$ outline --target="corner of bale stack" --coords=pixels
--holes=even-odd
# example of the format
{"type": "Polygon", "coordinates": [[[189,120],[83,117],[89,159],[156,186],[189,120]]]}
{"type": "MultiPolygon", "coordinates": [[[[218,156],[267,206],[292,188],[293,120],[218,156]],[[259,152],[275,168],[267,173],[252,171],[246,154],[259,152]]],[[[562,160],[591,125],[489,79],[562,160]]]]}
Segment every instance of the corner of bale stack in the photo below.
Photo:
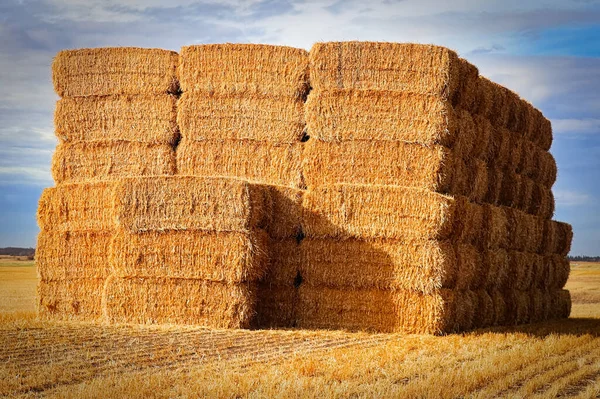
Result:
{"type": "Polygon", "coordinates": [[[39,280],[37,290],[37,306],[38,312],[41,318],[47,320],[54,320],[99,321],[102,315],[101,306],[102,295],[105,279],[101,278],[79,278],[77,279],[55,280],[51,281],[39,280]]]}
{"type": "Polygon", "coordinates": [[[187,46],[181,48],[179,72],[181,87],[184,92],[200,90],[208,92],[223,93],[243,93],[251,96],[257,94],[279,95],[300,98],[307,94],[309,87],[308,53],[304,50],[291,47],[255,44],[233,44],[228,43],[187,46]]]}
{"type": "Polygon", "coordinates": [[[52,64],[52,77],[55,91],[62,97],[72,97],[106,95],[135,94],[155,94],[176,93],[178,89],[177,68],[179,55],[175,52],[159,49],[154,49],[127,47],[120,48],[92,48],[60,51],[55,57],[52,64]]]}

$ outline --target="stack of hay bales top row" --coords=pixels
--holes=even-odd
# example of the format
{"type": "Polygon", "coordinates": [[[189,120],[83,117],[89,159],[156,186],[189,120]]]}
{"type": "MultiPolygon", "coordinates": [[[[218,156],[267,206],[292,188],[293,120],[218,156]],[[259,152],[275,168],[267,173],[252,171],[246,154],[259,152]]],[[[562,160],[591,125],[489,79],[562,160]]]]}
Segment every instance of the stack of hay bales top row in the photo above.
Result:
{"type": "Polygon", "coordinates": [[[111,204],[104,202],[115,181],[127,176],[170,175],[175,174],[175,158],[174,145],[177,137],[176,114],[177,88],[176,69],[179,56],[174,52],[155,49],[110,48],[63,51],[56,56],[53,66],[53,79],[55,90],[62,98],[56,103],[55,120],[55,132],[60,141],[53,158],[52,173],[57,185],[43,192],[37,216],[41,227],[36,254],[39,277],[39,307],[42,315],[70,319],[95,319],[100,317],[102,290],[109,273],[109,248],[115,231],[114,224],[103,218],[99,209],[109,208],[111,204]]]}
{"type": "Polygon", "coordinates": [[[305,111],[310,139],[305,148],[303,169],[308,188],[304,201],[304,211],[301,273],[303,282],[299,296],[297,324],[304,327],[365,329],[382,331],[439,332],[457,331],[496,324],[510,324],[568,316],[570,307],[569,293],[562,290],[569,273],[568,252],[572,233],[569,225],[550,220],[555,205],[550,189],[556,178],[556,163],[547,151],[552,141],[550,123],[540,112],[506,89],[478,76],[477,69],[444,47],[407,44],[350,42],[316,44],[310,52],[312,88],[305,111]]]}
{"type": "Polygon", "coordinates": [[[294,283],[298,273],[299,241],[301,230],[301,204],[304,185],[301,166],[303,142],[305,136],[304,105],[309,88],[308,77],[308,51],[282,46],[225,44],[182,47],[179,70],[182,93],[178,106],[178,121],[183,139],[177,150],[178,173],[182,175],[232,177],[250,181],[263,187],[269,194],[271,201],[271,218],[267,231],[269,235],[269,267],[258,290],[256,326],[293,326],[292,314],[297,292],[294,283]]]}

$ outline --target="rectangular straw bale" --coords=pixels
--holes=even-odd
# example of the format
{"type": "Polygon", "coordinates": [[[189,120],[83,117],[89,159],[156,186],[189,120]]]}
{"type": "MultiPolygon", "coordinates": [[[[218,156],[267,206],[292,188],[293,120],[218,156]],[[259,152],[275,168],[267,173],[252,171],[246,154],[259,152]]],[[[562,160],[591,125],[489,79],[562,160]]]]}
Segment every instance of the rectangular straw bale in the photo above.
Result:
{"type": "Polygon", "coordinates": [[[517,172],[523,175],[531,178],[549,188],[555,183],[557,176],[557,168],[556,161],[552,154],[546,151],[541,150],[537,145],[527,140],[522,140],[523,144],[523,156],[517,166],[517,172]]]}
{"type": "Polygon", "coordinates": [[[465,197],[453,198],[428,191],[394,186],[360,185],[340,184],[314,188],[306,192],[303,203],[304,212],[303,219],[303,230],[307,237],[320,238],[328,237],[343,238],[392,238],[405,240],[410,239],[440,239],[451,238],[465,242],[473,242],[480,235],[483,221],[483,207],[469,203],[465,197]]]}
{"type": "Polygon", "coordinates": [[[81,142],[63,143],[57,146],[52,162],[52,176],[57,183],[74,182],[84,182],[106,180],[116,180],[125,177],[155,175],[171,175],[175,174],[176,163],[175,152],[172,146],[168,144],[157,144],[122,141],[96,141],[92,142],[81,142]]]}
{"type": "MultiPolygon", "coordinates": [[[[308,188],[323,184],[347,183],[365,184],[397,185],[427,189],[436,192],[469,196],[477,199],[485,197],[487,185],[476,184],[480,181],[479,173],[488,173],[485,169],[479,168],[473,163],[468,164],[454,155],[452,151],[442,146],[427,147],[419,144],[399,142],[366,141],[325,142],[310,139],[305,145],[303,164],[304,175],[308,188]]],[[[487,176],[483,180],[487,182],[487,176]]]]}
{"type": "Polygon", "coordinates": [[[185,46],[181,48],[179,70],[181,87],[184,92],[200,90],[218,93],[242,93],[250,96],[267,94],[300,98],[307,94],[309,87],[308,78],[309,74],[308,61],[308,54],[305,50],[291,47],[256,44],[228,44],[212,44],[185,46]]]}
{"type": "Polygon", "coordinates": [[[43,191],[39,201],[37,216],[38,224],[43,231],[71,232],[78,231],[102,231],[111,230],[116,227],[113,203],[115,182],[94,182],[92,183],[70,184],[63,184],[57,187],[48,188],[43,191]]]}
{"type": "Polygon", "coordinates": [[[489,290],[504,286],[508,282],[510,265],[509,260],[508,251],[501,248],[483,251],[483,259],[484,273],[483,271],[482,287],[489,290]]]}
{"type": "Polygon", "coordinates": [[[547,304],[547,298],[546,291],[538,289],[532,289],[529,296],[530,302],[530,322],[533,323],[543,321],[548,318],[548,312],[549,308],[547,304]]]}
{"type": "Polygon", "coordinates": [[[270,221],[265,228],[271,238],[278,240],[293,238],[300,239],[302,233],[301,229],[302,215],[302,201],[305,190],[285,186],[265,184],[259,186],[268,191],[272,204],[270,221]]]}
{"type": "Polygon", "coordinates": [[[484,328],[493,325],[495,319],[494,310],[494,303],[491,297],[486,290],[480,289],[482,290],[473,291],[474,310],[473,315],[473,328],[484,328]]]}
{"type": "Polygon", "coordinates": [[[55,92],[62,97],[70,97],[127,94],[160,94],[177,92],[178,86],[177,74],[178,56],[176,52],[158,49],[122,47],[120,48],[91,48],[61,51],[55,56],[52,66],[52,76],[55,92]]]}
{"type": "Polygon", "coordinates": [[[481,233],[479,238],[479,242],[482,248],[509,248],[508,235],[507,217],[506,213],[502,207],[493,206],[489,204],[482,205],[483,211],[483,219],[481,233]]]}
{"type": "Polygon", "coordinates": [[[257,329],[280,328],[291,328],[296,326],[296,318],[295,311],[298,294],[296,287],[283,287],[269,284],[267,281],[259,284],[257,296],[256,309],[256,314],[252,322],[252,327],[257,329]]]}
{"type": "Polygon", "coordinates": [[[280,240],[271,240],[269,247],[269,262],[267,270],[262,280],[263,283],[271,286],[284,287],[293,287],[301,283],[299,275],[301,267],[301,251],[299,243],[294,239],[284,239],[280,240]]]}
{"type": "Polygon", "coordinates": [[[267,269],[269,244],[267,234],[259,229],[246,232],[211,232],[187,230],[173,231],[153,231],[134,234],[122,230],[114,236],[110,250],[110,260],[112,273],[119,277],[159,277],[201,279],[231,283],[254,281],[263,276],[267,269]]]}
{"type": "Polygon", "coordinates": [[[38,275],[42,280],[47,281],[61,280],[107,278],[110,272],[108,251],[113,235],[113,231],[50,231],[42,230],[38,235],[36,251],[36,263],[38,275]]]}
{"type": "Polygon", "coordinates": [[[565,256],[569,253],[573,235],[572,226],[566,223],[551,220],[541,221],[543,225],[543,238],[540,252],[551,254],[559,254],[565,256]]]}
{"type": "Polygon", "coordinates": [[[54,117],[55,133],[59,139],[66,142],[81,141],[118,140],[154,143],[163,143],[174,144],[178,135],[177,118],[177,98],[173,95],[138,95],[75,97],[63,98],[57,102],[54,117]]]}
{"type": "Polygon", "coordinates": [[[539,266],[544,264],[544,257],[540,255],[536,254],[510,250],[512,251],[508,251],[509,265],[508,277],[506,283],[506,289],[518,289],[516,290],[526,291],[532,288],[532,286],[534,275],[534,270],[541,267],[539,266]]]}
{"type": "Polygon", "coordinates": [[[350,290],[333,289],[329,288],[301,286],[299,290],[299,300],[297,308],[297,327],[304,328],[362,330],[382,332],[395,332],[439,334],[449,332],[466,330],[472,327],[473,317],[473,308],[472,297],[462,292],[456,292],[449,290],[441,290],[433,294],[424,294],[412,291],[350,290]]]}
{"type": "Polygon", "coordinates": [[[550,270],[552,270],[552,275],[550,280],[548,284],[549,287],[558,289],[563,288],[566,284],[569,277],[570,271],[570,262],[567,257],[562,255],[555,254],[544,257],[545,261],[550,265],[550,270]]]}
{"type": "Polygon", "coordinates": [[[102,302],[104,319],[111,323],[153,324],[175,324],[196,325],[213,328],[248,328],[254,312],[256,289],[250,285],[244,283],[238,284],[228,284],[195,279],[131,278],[119,278],[112,276],[107,279],[102,302]]]}
{"type": "Polygon", "coordinates": [[[425,241],[403,242],[383,239],[369,240],[348,239],[344,240],[320,239],[306,238],[300,244],[302,255],[301,272],[303,285],[353,289],[412,290],[429,293],[441,288],[471,289],[480,282],[483,262],[482,256],[473,246],[462,244],[456,245],[448,241],[425,241]]]}
{"type": "Polygon", "coordinates": [[[492,288],[487,290],[493,302],[493,309],[494,319],[492,325],[496,326],[500,325],[504,325],[506,321],[506,314],[507,308],[503,293],[497,289],[492,288]]]}
{"type": "Polygon", "coordinates": [[[511,208],[503,207],[507,217],[508,248],[520,251],[538,253],[541,249],[543,237],[543,230],[544,224],[542,219],[532,216],[511,208]]]}
{"type": "Polygon", "coordinates": [[[245,179],[259,183],[280,185],[298,188],[303,187],[301,160],[302,156],[302,143],[289,144],[264,142],[245,140],[197,141],[183,139],[177,149],[177,165],[178,173],[184,175],[233,177],[245,179]]]}
{"type": "Polygon", "coordinates": [[[521,291],[513,289],[510,289],[503,292],[505,304],[506,304],[505,323],[507,325],[515,325],[529,322],[530,318],[530,293],[527,291],[521,291]]]}
{"type": "Polygon", "coordinates": [[[245,94],[216,94],[208,92],[188,92],[183,94],[178,103],[177,120],[183,137],[194,140],[223,140],[230,139],[267,141],[279,143],[293,143],[302,139],[305,130],[304,113],[304,102],[298,99],[284,96],[264,95],[249,96],[245,94]]]}
{"type": "Polygon", "coordinates": [[[568,318],[571,312],[571,307],[572,305],[570,293],[568,290],[553,290],[550,294],[550,301],[549,318],[552,319],[564,318],[568,318]]]}
{"type": "MultiPolygon", "coordinates": [[[[446,48],[438,46],[402,43],[355,42],[330,42],[314,44],[309,54],[311,67],[311,84],[314,89],[319,90],[336,88],[343,89],[411,91],[419,93],[436,95],[446,99],[454,99],[459,93],[472,86],[461,81],[465,67],[455,52],[446,48]]],[[[471,79],[477,78],[471,74],[467,77],[471,79]]],[[[476,68],[470,69],[476,72],[476,68]]]]}
{"type": "Polygon", "coordinates": [[[101,307],[101,300],[105,279],[84,278],[86,279],[74,279],[49,281],[41,280],[38,282],[37,293],[37,306],[40,317],[49,320],[61,320],[96,321],[100,319],[102,314],[101,307]]]}
{"type": "Polygon", "coordinates": [[[259,186],[237,179],[184,176],[172,176],[170,177],[145,177],[124,179],[117,186],[115,192],[115,213],[120,227],[132,233],[147,231],[182,230],[227,231],[247,232],[254,228],[259,228],[265,225],[270,214],[271,207],[269,193],[259,186]]]}

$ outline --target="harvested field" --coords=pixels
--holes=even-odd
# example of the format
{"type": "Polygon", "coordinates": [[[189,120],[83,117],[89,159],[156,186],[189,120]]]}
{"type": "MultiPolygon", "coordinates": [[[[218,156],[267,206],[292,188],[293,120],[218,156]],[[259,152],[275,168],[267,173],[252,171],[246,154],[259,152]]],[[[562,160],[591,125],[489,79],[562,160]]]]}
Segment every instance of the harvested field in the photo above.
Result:
{"type": "Polygon", "coordinates": [[[35,280],[35,267],[0,267],[0,304],[17,294],[28,299],[28,305],[1,309],[22,313],[0,316],[0,341],[5,349],[0,353],[0,395],[27,398],[40,396],[70,398],[101,396],[108,397],[163,397],[205,395],[210,396],[299,396],[310,390],[314,397],[341,397],[352,393],[365,396],[390,395],[450,398],[460,396],[483,398],[499,396],[526,396],[535,393],[543,397],[553,397],[559,394],[565,397],[593,398],[600,394],[600,299],[597,280],[600,276],[600,265],[582,263],[574,266],[567,287],[573,294],[573,311],[570,319],[512,327],[497,327],[444,337],[395,334],[374,334],[331,331],[281,330],[277,331],[215,330],[196,327],[156,326],[108,326],[86,323],[56,323],[35,320],[32,314],[35,304],[35,285],[25,283],[35,280]]]}

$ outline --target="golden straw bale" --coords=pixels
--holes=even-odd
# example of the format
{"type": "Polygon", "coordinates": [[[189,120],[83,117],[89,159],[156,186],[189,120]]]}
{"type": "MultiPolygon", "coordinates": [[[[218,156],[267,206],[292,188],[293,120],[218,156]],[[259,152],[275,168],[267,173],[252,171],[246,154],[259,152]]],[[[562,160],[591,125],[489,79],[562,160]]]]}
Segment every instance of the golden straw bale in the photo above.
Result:
{"type": "Polygon", "coordinates": [[[391,186],[339,184],[314,188],[305,193],[303,204],[304,211],[303,220],[303,230],[308,237],[319,238],[326,237],[347,238],[351,237],[368,238],[423,239],[437,239],[452,238],[466,242],[473,242],[480,236],[483,216],[483,207],[469,203],[465,197],[454,198],[423,190],[391,186]]]}
{"type": "Polygon", "coordinates": [[[54,59],[52,66],[53,81],[55,91],[62,97],[126,94],[151,94],[174,93],[178,90],[177,74],[178,56],[176,52],[158,49],[151,49],[127,47],[119,48],[92,48],[60,51],[54,59]]]}
{"type": "Polygon", "coordinates": [[[483,264],[486,269],[482,274],[483,276],[482,287],[489,290],[504,286],[507,282],[509,277],[509,271],[510,265],[509,260],[508,251],[500,248],[500,249],[487,250],[483,252],[483,264]]]}
{"type": "Polygon", "coordinates": [[[113,203],[115,182],[95,182],[93,183],[71,184],[62,184],[58,187],[48,188],[43,191],[39,201],[37,216],[38,224],[43,231],[60,231],[64,232],[85,231],[102,231],[111,230],[116,227],[113,203]]]}
{"type": "Polygon", "coordinates": [[[269,245],[269,263],[265,274],[262,280],[265,284],[281,287],[292,287],[301,283],[298,278],[301,268],[301,249],[299,243],[294,239],[283,239],[281,240],[272,240],[269,245]]]}
{"type": "Polygon", "coordinates": [[[43,230],[38,234],[36,252],[36,264],[39,278],[46,281],[61,280],[107,278],[110,272],[109,263],[109,254],[107,249],[110,245],[113,235],[113,231],[49,231],[43,230]]]}
{"type": "Polygon", "coordinates": [[[265,228],[272,239],[277,239],[298,238],[301,234],[302,211],[302,201],[304,190],[291,187],[275,185],[261,185],[268,193],[271,199],[272,204],[270,221],[265,228]]]}
{"type": "Polygon", "coordinates": [[[510,250],[512,251],[508,251],[509,267],[508,278],[506,282],[506,289],[515,289],[523,291],[529,290],[532,285],[534,274],[534,269],[538,268],[540,263],[543,264],[544,258],[538,254],[516,251],[510,250]]]}
{"type": "Polygon", "coordinates": [[[565,256],[569,253],[570,250],[573,233],[571,225],[561,222],[550,220],[542,221],[543,225],[542,227],[543,231],[543,239],[541,245],[541,253],[558,254],[565,256]]]}
{"type": "Polygon", "coordinates": [[[170,144],[158,144],[122,141],[100,141],[88,142],[81,142],[63,143],[58,145],[52,160],[52,176],[57,183],[74,182],[88,182],[94,180],[115,180],[125,177],[151,175],[171,175],[175,174],[176,163],[175,152],[170,144]]]}
{"type": "Polygon", "coordinates": [[[541,249],[543,237],[543,229],[544,225],[543,220],[534,216],[528,215],[512,208],[504,207],[507,219],[508,248],[520,251],[538,253],[541,249]]]}
{"type": "Polygon", "coordinates": [[[146,177],[123,179],[115,189],[115,213],[120,227],[130,232],[135,233],[146,231],[181,230],[229,231],[247,232],[254,228],[259,228],[265,225],[271,209],[269,194],[259,186],[240,180],[224,178],[181,176],[169,177],[146,177]]]}
{"type": "Polygon", "coordinates": [[[493,206],[489,204],[482,205],[483,218],[482,227],[479,239],[482,248],[508,248],[508,222],[506,213],[502,207],[493,206]]]}
{"type": "Polygon", "coordinates": [[[256,309],[256,314],[252,322],[252,327],[257,329],[280,328],[288,328],[295,327],[296,323],[296,319],[295,310],[298,299],[298,290],[292,286],[290,287],[283,287],[269,284],[267,281],[259,284],[257,296],[256,309]]]}
{"type": "Polygon", "coordinates": [[[452,147],[457,139],[458,134],[464,134],[459,129],[458,120],[451,105],[446,101],[436,96],[398,91],[374,90],[331,89],[311,92],[306,101],[306,121],[311,137],[324,141],[375,140],[394,140],[432,145],[437,144],[452,147]]]}
{"type": "Polygon", "coordinates": [[[539,182],[547,187],[552,187],[556,180],[557,176],[557,168],[556,161],[551,153],[541,150],[533,143],[527,140],[523,140],[523,156],[516,171],[523,175],[531,178],[539,182]]]}
{"type": "Polygon", "coordinates": [[[494,319],[492,325],[496,326],[499,325],[504,325],[506,320],[506,316],[507,306],[504,297],[503,293],[497,289],[493,288],[488,291],[493,303],[493,309],[494,319]]]}
{"type": "Polygon", "coordinates": [[[461,279],[463,285],[469,286],[468,278],[473,278],[473,266],[470,257],[459,254],[462,250],[471,256],[476,256],[467,245],[456,246],[448,241],[403,242],[383,239],[365,240],[350,239],[342,240],[305,238],[300,244],[302,256],[301,271],[303,282],[310,286],[323,286],[333,288],[396,290],[400,289],[415,290],[430,294],[440,288],[451,288],[455,286],[457,278],[461,279]]]}
{"type": "Polygon", "coordinates": [[[120,278],[112,276],[107,279],[102,300],[102,309],[105,320],[111,323],[158,324],[175,324],[198,325],[213,328],[249,328],[255,305],[255,288],[245,283],[231,284],[194,279],[142,278],[120,278]]]}
{"type": "Polygon", "coordinates": [[[231,44],[227,43],[187,46],[181,47],[179,72],[181,88],[184,92],[197,90],[221,93],[242,93],[250,95],[260,94],[267,94],[294,97],[302,97],[307,93],[309,88],[308,77],[309,73],[308,62],[308,53],[303,49],[281,46],[254,44],[231,44]]]}
{"type": "Polygon", "coordinates": [[[529,321],[530,305],[529,293],[526,291],[521,291],[510,289],[503,292],[505,304],[506,304],[505,323],[507,325],[514,325],[526,323],[529,321]]]}
{"type": "Polygon", "coordinates": [[[568,318],[571,312],[571,307],[572,303],[570,294],[568,290],[555,290],[550,292],[550,306],[549,313],[548,317],[552,319],[561,318],[568,318]]]}
{"type": "Polygon", "coordinates": [[[411,91],[419,93],[437,95],[447,99],[454,99],[459,91],[465,86],[461,81],[461,72],[465,68],[455,52],[443,47],[427,45],[400,43],[358,42],[330,42],[314,44],[309,54],[311,67],[311,84],[313,88],[319,90],[335,88],[346,89],[411,91]]]}
{"type": "Polygon", "coordinates": [[[544,303],[547,302],[545,291],[538,289],[532,289],[530,295],[529,294],[530,303],[529,307],[530,311],[530,315],[529,322],[533,323],[543,321],[547,319],[547,312],[548,306],[544,303]]]}
{"type": "Polygon", "coordinates": [[[481,289],[481,290],[474,291],[475,296],[474,297],[475,304],[474,305],[473,328],[481,328],[488,327],[493,325],[495,319],[494,308],[494,302],[492,298],[486,290],[481,289]]]}
{"type": "Polygon", "coordinates": [[[441,290],[433,294],[424,294],[412,291],[384,291],[371,289],[363,290],[350,290],[319,287],[309,287],[304,285],[299,288],[299,299],[297,307],[297,327],[304,328],[364,330],[383,332],[393,332],[437,334],[465,330],[472,326],[473,309],[472,297],[464,292],[457,292],[449,290],[441,290]]]}
{"type": "Polygon", "coordinates": [[[254,281],[263,276],[267,268],[269,244],[267,234],[259,229],[248,232],[211,232],[182,230],[184,231],[153,231],[134,234],[122,230],[114,236],[110,250],[110,259],[112,274],[121,277],[159,277],[201,279],[231,283],[254,281]]]}
{"type": "Polygon", "coordinates": [[[550,271],[549,281],[548,281],[546,286],[542,287],[543,288],[549,287],[559,289],[564,287],[569,277],[570,271],[570,264],[569,260],[566,256],[555,254],[551,255],[547,255],[544,259],[547,267],[550,271]]]}
{"type": "Polygon", "coordinates": [[[208,92],[188,92],[183,94],[178,103],[177,121],[183,137],[194,140],[218,140],[231,139],[268,141],[282,143],[292,143],[300,140],[303,136],[305,127],[304,116],[304,103],[299,99],[283,96],[279,97],[272,95],[250,96],[243,94],[216,94],[208,92]]]}
{"type": "Polygon", "coordinates": [[[246,140],[196,141],[183,139],[177,149],[177,163],[178,173],[184,175],[207,176],[216,176],[242,178],[259,183],[272,184],[301,188],[303,184],[301,163],[302,155],[302,143],[288,144],[263,142],[246,140]]]}
{"type": "Polygon", "coordinates": [[[487,184],[487,176],[478,176],[487,172],[486,167],[479,167],[473,162],[468,164],[456,156],[448,149],[442,146],[427,147],[419,144],[399,142],[366,141],[325,142],[310,139],[305,145],[303,164],[304,175],[308,188],[323,184],[345,183],[395,185],[428,189],[435,192],[462,195],[466,195],[473,199],[485,198],[487,184]]]}
{"type": "Polygon", "coordinates": [[[488,185],[486,194],[484,198],[484,201],[489,204],[499,204],[501,196],[504,195],[502,190],[504,182],[503,183],[505,173],[503,169],[497,168],[490,168],[488,171],[488,185]]]}
{"type": "Polygon", "coordinates": [[[64,141],[88,141],[117,140],[173,144],[178,136],[176,99],[175,95],[115,96],[69,97],[57,101],[54,117],[55,132],[58,138],[64,141]]]}
{"type": "Polygon", "coordinates": [[[74,279],[49,281],[41,280],[38,282],[37,293],[37,304],[38,312],[41,318],[51,320],[66,320],[89,321],[96,321],[100,319],[102,314],[101,303],[102,295],[105,279],[84,278],[86,279],[74,279]]]}

